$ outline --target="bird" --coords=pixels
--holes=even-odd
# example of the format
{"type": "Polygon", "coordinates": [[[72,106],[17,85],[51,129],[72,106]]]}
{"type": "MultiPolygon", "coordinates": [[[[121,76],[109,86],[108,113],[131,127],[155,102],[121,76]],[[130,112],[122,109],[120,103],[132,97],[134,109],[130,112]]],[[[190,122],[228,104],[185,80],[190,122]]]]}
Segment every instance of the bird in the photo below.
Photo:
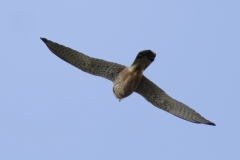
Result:
{"type": "Polygon", "coordinates": [[[123,65],[91,57],[75,50],[52,41],[45,38],[40,38],[46,45],[50,51],[63,60],[85,72],[93,75],[102,77],[107,79],[113,82],[113,93],[119,101],[129,96],[134,92],[138,93],[154,106],[172,114],[180,118],[194,123],[210,125],[215,126],[214,123],[206,119],[194,110],[182,103],[172,98],[167,94],[160,88],[146,77],[143,75],[143,71],[153,62],[157,54],[150,50],[143,50],[138,53],[134,61],[130,67],[127,67],[123,65]]]}

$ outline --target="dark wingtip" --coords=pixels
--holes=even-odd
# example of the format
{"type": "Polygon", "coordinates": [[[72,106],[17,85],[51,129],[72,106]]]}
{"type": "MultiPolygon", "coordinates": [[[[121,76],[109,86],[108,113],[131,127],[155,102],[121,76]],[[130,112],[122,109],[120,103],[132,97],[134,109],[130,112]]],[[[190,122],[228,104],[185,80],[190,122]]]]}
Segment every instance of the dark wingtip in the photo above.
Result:
{"type": "Polygon", "coordinates": [[[48,40],[45,38],[40,37],[41,40],[45,43],[47,43],[48,40]]]}
{"type": "Polygon", "coordinates": [[[216,126],[214,123],[210,122],[205,124],[209,125],[216,126]]]}

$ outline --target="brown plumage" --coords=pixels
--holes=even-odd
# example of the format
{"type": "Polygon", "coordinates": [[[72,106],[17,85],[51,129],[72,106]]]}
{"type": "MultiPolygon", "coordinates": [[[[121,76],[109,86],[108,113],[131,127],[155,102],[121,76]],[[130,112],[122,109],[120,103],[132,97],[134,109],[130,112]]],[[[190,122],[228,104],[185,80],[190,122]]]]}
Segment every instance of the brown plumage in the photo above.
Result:
{"type": "Polygon", "coordinates": [[[155,106],[168,112],[178,117],[194,123],[201,123],[209,125],[215,125],[215,124],[201,116],[201,115],[186,105],[174,99],[169,96],[161,89],[143,75],[143,71],[154,61],[156,54],[150,50],[140,51],[133,63],[129,68],[125,66],[112,62],[108,62],[103,60],[90,57],[72,49],[43,38],[41,38],[42,40],[53,53],[60,58],[78,68],[83,71],[94,75],[103,77],[111,80],[114,84],[113,90],[114,94],[119,100],[124,98],[135,92],[143,96],[144,98],[155,106]]]}
{"type": "Polygon", "coordinates": [[[128,96],[134,92],[140,83],[143,76],[143,71],[153,62],[156,55],[155,53],[150,50],[144,50],[140,52],[139,52],[135,60],[131,66],[132,67],[127,67],[122,70],[116,78],[114,82],[114,88],[113,86],[114,95],[120,100],[128,96]]]}

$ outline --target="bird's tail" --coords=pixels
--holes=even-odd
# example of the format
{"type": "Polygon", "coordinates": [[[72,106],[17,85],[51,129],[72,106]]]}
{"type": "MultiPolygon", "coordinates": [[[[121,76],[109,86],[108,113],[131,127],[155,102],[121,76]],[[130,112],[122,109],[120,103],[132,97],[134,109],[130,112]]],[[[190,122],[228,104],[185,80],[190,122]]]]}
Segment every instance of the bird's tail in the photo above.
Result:
{"type": "Polygon", "coordinates": [[[144,50],[140,52],[139,52],[133,63],[130,68],[131,70],[142,69],[140,70],[145,70],[154,60],[156,56],[156,54],[150,50],[144,50]]]}

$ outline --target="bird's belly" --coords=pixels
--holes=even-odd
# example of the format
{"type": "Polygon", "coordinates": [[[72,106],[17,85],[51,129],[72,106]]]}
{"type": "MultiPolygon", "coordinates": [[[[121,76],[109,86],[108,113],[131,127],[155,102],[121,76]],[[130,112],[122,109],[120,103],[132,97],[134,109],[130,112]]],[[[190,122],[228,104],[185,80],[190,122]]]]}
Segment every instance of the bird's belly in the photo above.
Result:
{"type": "Polygon", "coordinates": [[[130,75],[124,80],[120,78],[116,82],[115,84],[114,82],[114,90],[115,94],[118,99],[122,99],[132,94],[135,90],[139,84],[141,80],[142,76],[143,75],[130,75]]]}

